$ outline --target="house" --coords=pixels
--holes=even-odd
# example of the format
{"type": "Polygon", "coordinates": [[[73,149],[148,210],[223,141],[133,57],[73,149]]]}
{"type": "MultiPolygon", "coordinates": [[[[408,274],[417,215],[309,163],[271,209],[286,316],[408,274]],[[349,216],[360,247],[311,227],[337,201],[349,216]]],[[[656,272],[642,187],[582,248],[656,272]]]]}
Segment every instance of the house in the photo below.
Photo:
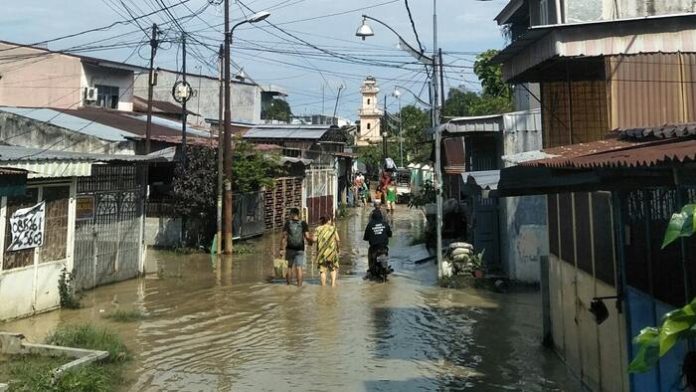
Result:
{"type": "Polygon", "coordinates": [[[71,109],[85,107],[97,107],[128,111],[133,110],[133,75],[140,67],[112,61],[53,51],[37,47],[0,41],[0,106],[37,107],[49,107],[61,109],[71,109]]]}
{"type": "Polygon", "coordinates": [[[506,166],[505,157],[541,148],[541,112],[537,110],[515,112],[493,115],[455,118],[442,125],[443,144],[444,180],[448,192],[445,196],[458,202],[465,225],[461,224],[457,218],[451,221],[451,232],[473,244],[477,251],[485,251],[485,259],[488,272],[503,274],[518,282],[539,283],[540,259],[548,256],[545,218],[546,206],[544,197],[498,198],[496,194],[501,169],[506,166]]]}
{"type": "Polygon", "coordinates": [[[148,163],[173,160],[173,150],[164,150],[149,156],[73,153],[12,146],[0,146],[0,161],[4,172],[11,176],[26,176],[25,180],[17,179],[11,192],[4,191],[0,201],[1,234],[0,276],[0,320],[16,318],[54,309],[60,305],[58,282],[63,269],[73,274],[73,286],[79,290],[132,278],[143,272],[144,247],[143,240],[144,214],[144,193],[140,179],[148,163]],[[36,206],[43,202],[43,231],[37,228],[17,229],[10,223],[16,210],[36,206]],[[15,237],[33,239],[13,248],[15,237]],[[42,244],[36,248],[34,240],[42,244]]]}
{"type": "Polygon", "coordinates": [[[660,366],[648,374],[627,374],[628,363],[635,353],[631,340],[642,327],[657,325],[663,312],[685,305],[694,295],[690,269],[696,260],[693,244],[685,241],[675,248],[659,249],[668,218],[693,196],[693,134],[690,130],[696,119],[696,91],[693,84],[696,58],[696,17],[689,2],[652,2],[559,0],[555,1],[511,1],[496,20],[510,32],[511,42],[495,59],[503,64],[503,77],[514,84],[539,83],[543,134],[543,150],[528,154],[532,161],[502,170],[499,191],[502,196],[547,194],[548,214],[549,257],[542,274],[546,338],[588,388],[600,391],[667,391],[680,382],[680,367],[685,347],[679,347],[661,360],[660,366]],[[607,301],[608,317],[599,325],[590,310],[607,301]]]}
{"type": "MultiPolygon", "coordinates": [[[[222,84],[219,78],[200,74],[187,73],[187,81],[194,90],[194,97],[188,101],[187,108],[196,114],[189,118],[189,122],[198,126],[205,127],[209,125],[218,123],[220,115],[220,91],[222,84]]],[[[262,111],[263,103],[272,96],[273,91],[267,91],[250,79],[235,79],[230,82],[232,117],[232,121],[241,123],[258,124],[262,123],[262,111]]],[[[172,87],[181,77],[181,72],[160,68],[156,69],[156,84],[153,89],[153,99],[162,103],[167,103],[178,106],[172,95],[172,87]]],[[[137,99],[147,102],[148,92],[148,70],[140,68],[135,74],[134,93],[137,99]]],[[[285,94],[283,91],[277,94],[285,94]]]]}
{"type": "MultiPolygon", "coordinates": [[[[299,125],[262,125],[251,129],[243,135],[243,139],[256,144],[274,144],[282,147],[284,156],[311,161],[310,167],[306,170],[302,179],[295,177],[291,182],[295,185],[289,186],[296,193],[293,197],[284,196],[289,200],[297,200],[297,196],[300,195],[301,204],[295,204],[291,206],[305,208],[308,222],[312,224],[318,223],[320,217],[326,215],[333,216],[337,208],[340,195],[344,195],[347,190],[349,170],[352,165],[351,155],[344,152],[347,139],[345,131],[337,127],[322,125],[317,126],[299,125]],[[299,183],[303,185],[298,188],[299,183]]],[[[273,222],[284,221],[287,211],[275,215],[273,222]]],[[[278,209],[272,206],[267,209],[267,214],[278,209]]],[[[273,197],[276,203],[284,199],[273,197]]]]}

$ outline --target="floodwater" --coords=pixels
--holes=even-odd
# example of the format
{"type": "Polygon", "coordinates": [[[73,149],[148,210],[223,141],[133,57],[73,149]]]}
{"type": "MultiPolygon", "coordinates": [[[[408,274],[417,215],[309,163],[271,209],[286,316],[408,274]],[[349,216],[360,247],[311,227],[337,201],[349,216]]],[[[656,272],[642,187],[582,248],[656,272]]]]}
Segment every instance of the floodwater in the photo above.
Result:
{"type": "Polygon", "coordinates": [[[392,264],[396,271],[387,284],[364,282],[360,276],[366,268],[366,249],[361,239],[368,210],[354,210],[357,215],[339,223],[345,249],[338,288],[320,287],[315,269],[310,267],[306,284],[300,288],[266,280],[272,273],[272,253],[278,248],[279,238],[272,235],[245,243],[253,253],[219,261],[207,255],[177,255],[165,252],[149,252],[148,262],[153,273],[143,278],[103,287],[87,293],[83,309],[57,311],[2,325],[1,330],[21,332],[34,341],[39,341],[55,326],[66,323],[90,322],[114,329],[124,337],[133,354],[123,391],[492,391],[577,391],[577,383],[553,354],[541,348],[539,295],[535,293],[496,294],[484,291],[443,289],[436,286],[434,263],[416,264],[411,260],[419,256],[409,244],[412,235],[422,226],[422,215],[406,208],[397,210],[392,245],[392,264]],[[150,317],[134,323],[115,323],[101,317],[116,309],[140,309],[150,317]]]}

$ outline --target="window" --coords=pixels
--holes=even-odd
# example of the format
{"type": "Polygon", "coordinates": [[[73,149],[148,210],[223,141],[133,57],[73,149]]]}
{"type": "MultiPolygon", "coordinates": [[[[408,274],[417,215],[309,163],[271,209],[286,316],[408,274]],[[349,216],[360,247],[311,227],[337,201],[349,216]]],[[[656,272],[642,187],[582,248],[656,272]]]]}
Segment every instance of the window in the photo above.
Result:
{"type": "Polygon", "coordinates": [[[367,100],[367,105],[370,105],[371,102],[369,98],[367,100]]]}
{"type": "Polygon", "coordinates": [[[370,130],[371,128],[371,123],[367,123],[367,129],[370,130]]]}
{"type": "Polygon", "coordinates": [[[28,249],[10,252],[6,249],[11,245],[12,241],[10,218],[17,210],[30,207],[36,204],[38,200],[38,188],[27,188],[25,195],[16,197],[8,198],[7,203],[5,237],[3,270],[8,270],[30,266],[34,264],[34,249],[28,249]]]}
{"type": "Polygon", "coordinates": [[[107,108],[116,109],[118,108],[119,98],[119,88],[115,86],[99,85],[95,85],[95,88],[97,88],[97,97],[96,106],[107,108]]]}
{"type": "Polygon", "coordinates": [[[69,186],[44,186],[42,199],[46,202],[45,237],[44,245],[40,249],[40,263],[61,260],[65,259],[66,255],[68,219],[68,213],[69,197],[70,191],[69,186]]]}

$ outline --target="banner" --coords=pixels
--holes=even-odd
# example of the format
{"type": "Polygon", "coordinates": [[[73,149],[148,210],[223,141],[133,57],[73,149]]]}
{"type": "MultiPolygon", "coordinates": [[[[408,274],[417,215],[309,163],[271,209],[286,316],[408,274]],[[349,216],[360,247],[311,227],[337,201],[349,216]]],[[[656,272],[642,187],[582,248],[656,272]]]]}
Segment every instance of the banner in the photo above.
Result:
{"type": "Polygon", "coordinates": [[[41,202],[35,206],[18,210],[11,216],[10,221],[12,242],[7,251],[17,251],[39,247],[43,245],[44,238],[45,216],[45,202],[41,202]]]}

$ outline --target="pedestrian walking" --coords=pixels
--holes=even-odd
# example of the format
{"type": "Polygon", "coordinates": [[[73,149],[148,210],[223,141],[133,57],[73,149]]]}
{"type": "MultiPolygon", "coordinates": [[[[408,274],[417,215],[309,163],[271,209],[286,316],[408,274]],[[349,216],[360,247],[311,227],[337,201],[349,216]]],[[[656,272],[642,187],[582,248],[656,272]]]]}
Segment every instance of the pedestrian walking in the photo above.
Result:
{"type": "Polygon", "coordinates": [[[306,263],[305,246],[305,241],[311,245],[313,241],[307,223],[300,218],[300,212],[298,208],[292,208],[290,211],[290,219],[285,223],[282,236],[280,253],[288,262],[288,268],[286,278],[287,284],[290,284],[293,272],[296,274],[297,286],[301,288],[303,281],[303,269],[306,263]]]}
{"type": "Polygon", "coordinates": [[[317,250],[317,261],[320,274],[320,281],[322,286],[325,286],[327,273],[329,273],[331,278],[331,287],[335,287],[339,265],[339,259],[340,239],[335,225],[332,219],[325,216],[320,218],[320,224],[315,231],[315,235],[317,250]]]}
{"type": "Polygon", "coordinates": [[[392,179],[387,186],[386,193],[386,207],[387,213],[390,213],[393,217],[394,209],[397,199],[397,190],[394,179],[392,179]]]}

